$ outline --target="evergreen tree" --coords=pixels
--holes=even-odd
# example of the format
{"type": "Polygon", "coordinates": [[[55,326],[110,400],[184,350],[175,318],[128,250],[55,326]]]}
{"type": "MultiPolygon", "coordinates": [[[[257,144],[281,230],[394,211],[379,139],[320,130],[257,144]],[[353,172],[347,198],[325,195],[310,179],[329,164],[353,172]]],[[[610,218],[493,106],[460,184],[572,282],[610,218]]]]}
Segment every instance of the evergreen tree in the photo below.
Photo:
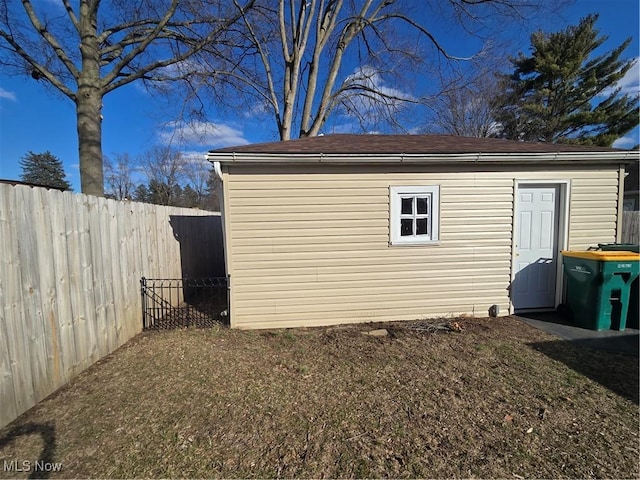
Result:
{"type": "Polygon", "coordinates": [[[148,202],[153,204],[162,205],[170,205],[172,194],[172,188],[167,184],[157,180],[153,179],[149,181],[148,188],[149,193],[148,198],[148,202]]]}
{"type": "Polygon", "coordinates": [[[148,189],[146,185],[142,184],[139,184],[135,189],[133,195],[134,200],[138,202],[149,203],[150,201],[150,194],[148,189]]]}
{"type": "Polygon", "coordinates": [[[221,183],[218,179],[217,176],[213,170],[211,170],[206,184],[206,189],[201,208],[212,211],[220,211],[220,197],[221,183]]]}
{"type": "Polygon", "coordinates": [[[614,49],[601,55],[593,56],[594,51],[606,41],[607,36],[600,36],[595,26],[598,15],[585,16],[578,25],[556,33],[548,34],[538,31],[531,36],[532,52],[531,57],[520,54],[517,59],[511,59],[516,71],[510,76],[502,76],[506,92],[496,99],[496,116],[502,127],[502,136],[515,140],[574,143],[609,146],[617,139],[637,126],[639,122],[638,95],[623,94],[616,85],[634,65],[634,60],[621,60],[620,56],[631,42],[631,37],[614,49]]]}
{"type": "Polygon", "coordinates": [[[169,188],[169,196],[166,204],[172,206],[178,206],[182,207],[185,206],[183,202],[183,189],[178,183],[169,188]]]}
{"type": "Polygon", "coordinates": [[[65,179],[66,175],[63,166],[62,161],[57,157],[48,151],[36,154],[30,150],[19,162],[22,168],[23,172],[20,179],[25,182],[37,185],[68,190],[72,189],[71,184],[65,179]]]}
{"type": "Polygon", "coordinates": [[[182,190],[181,206],[189,208],[201,208],[201,206],[198,194],[189,183],[182,190]]]}

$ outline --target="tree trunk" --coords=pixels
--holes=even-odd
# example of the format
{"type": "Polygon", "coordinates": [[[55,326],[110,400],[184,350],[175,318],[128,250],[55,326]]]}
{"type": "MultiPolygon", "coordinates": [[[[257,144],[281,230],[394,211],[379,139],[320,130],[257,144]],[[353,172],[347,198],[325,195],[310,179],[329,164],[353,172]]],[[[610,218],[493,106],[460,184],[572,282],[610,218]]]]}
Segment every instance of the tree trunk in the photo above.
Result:
{"type": "Polygon", "coordinates": [[[83,1],[80,5],[80,17],[79,28],[82,41],[80,47],[82,62],[82,68],[78,77],[78,88],[75,98],[77,118],[77,127],[79,146],[79,157],[82,194],[104,196],[104,181],[101,138],[102,128],[101,108],[104,91],[101,84],[100,71],[100,49],[97,34],[97,13],[99,2],[91,2],[83,1]]]}
{"type": "Polygon", "coordinates": [[[102,161],[102,149],[101,142],[102,122],[101,113],[102,95],[98,88],[89,85],[79,86],[76,99],[77,127],[79,146],[79,154],[81,185],[81,192],[89,195],[104,196],[104,183],[102,161]]]}

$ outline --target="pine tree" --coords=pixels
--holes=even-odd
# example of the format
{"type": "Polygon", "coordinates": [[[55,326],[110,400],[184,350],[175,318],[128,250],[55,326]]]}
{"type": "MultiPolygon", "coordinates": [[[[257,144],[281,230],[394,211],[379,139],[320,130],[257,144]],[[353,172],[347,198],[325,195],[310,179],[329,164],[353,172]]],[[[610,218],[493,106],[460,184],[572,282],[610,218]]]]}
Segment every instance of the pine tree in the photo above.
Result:
{"type": "Polygon", "coordinates": [[[220,204],[221,184],[217,177],[216,173],[211,169],[206,185],[206,189],[201,208],[212,211],[221,211],[220,204]]]}
{"type": "Polygon", "coordinates": [[[66,175],[63,166],[62,161],[57,157],[48,151],[36,154],[30,151],[19,161],[23,171],[20,179],[25,182],[37,185],[68,190],[72,189],[71,184],[65,179],[66,175]]]}
{"type": "Polygon", "coordinates": [[[147,187],[149,193],[148,198],[148,202],[153,204],[160,205],[171,205],[172,191],[171,187],[167,184],[158,180],[152,179],[149,183],[147,187]]]}
{"type": "Polygon", "coordinates": [[[181,206],[188,208],[200,208],[200,205],[198,193],[193,188],[190,184],[187,184],[182,190],[181,206]]]}
{"type": "Polygon", "coordinates": [[[521,53],[517,59],[512,59],[515,70],[511,76],[501,76],[506,91],[496,100],[496,117],[503,127],[502,136],[515,140],[573,143],[607,146],[637,126],[639,122],[638,96],[624,95],[616,85],[634,65],[634,60],[621,60],[620,56],[631,42],[631,37],[614,49],[601,55],[592,55],[608,38],[600,35],[595,25],[599,15],[586,16],[578,25],[556,33],[546,34],[539,31],[531,36],[532,56],[525,56],[521,53]]]}
{"type": "Polygon", "coordinates": [[[139,184],[135,189],[134,191],[133,198],[135,201],[140,202],[149,203],[150,201],[150,194],[148,189],[146,185],[142,184],[139,184]]]}

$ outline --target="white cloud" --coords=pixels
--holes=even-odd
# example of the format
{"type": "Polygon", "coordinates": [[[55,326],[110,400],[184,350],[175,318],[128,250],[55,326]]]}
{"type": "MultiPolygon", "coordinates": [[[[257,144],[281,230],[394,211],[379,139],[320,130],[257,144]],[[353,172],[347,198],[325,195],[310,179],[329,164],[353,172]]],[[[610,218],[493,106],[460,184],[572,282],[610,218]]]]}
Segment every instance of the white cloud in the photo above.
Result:
{"type": "Polygon", "coordinates": [[[256,102],[251,106],[243,111],[242,114],[244,117],[250,119],[263,117],[272,113],[271,107],[268,103],[264,102],[256,102]]]}
{"type": "Polygon", "coordinates": [[[229,125],[210,122],[195,121],[193,122],[170,122],[164,126],[163,130],[159,134],[160,141],[165,144],[178,144],[188,146],[200,146],[210,148],[220,148],[230,146],[244,145],[249,143],[244,137],[242,131],[229,125]]]}
{"type": "MultiPolygon", "coordinates": [[[[627,72],[623,78],[618,81],[616,87],[620,88],[620,95],[628,94],[632,96],[640,94],[640,57],[637,57],[633,60],[634,64],[627,72]]],[[[612,88],[606,88],[599,96],[605,97],[611,94],[613,90],[612,88]]]]}
{"type": "Polygon", "coordinates": [[[188,74],[197,73],[205,75],[210,74],[210,71],[194,60],[187,59],[156,69],[152,74],[152,76],[162,78],[175,78],[184,76],[188,74]]]}
{"type": "Polygon", "coordinates": [[[414,96],[408,92],[386,85],[382,76],[378,70],[372,67],[366,66],[358,68],[344,80],[342,87],[347,89],[344,94],[344,102],[352,104],[352,107],[359,111],[375,109],[378,106],[383,105],[388,108],[399,108],[404,102],[415,100],[414,96]]]}
{"type": "Polygon", "coordinates": [[[0,86],[0,99],[4,98],[12,101],[16,101],[17,99],[16,95],[14,93],[4,89],[0,86]]]}
{"type": "Polygon", "coordinates": [[[620,148],[622,149],[627,148],[631,148],[638,144],[638,136],[627,135],[620,138],[615,141],[612,146],[615,148],[620,148]]]}
{"type": "Polygon", "coordinates": [[[637,95],[640,91],[640,64],[639,59],[637,56],[634,62],[635,62],[633,66],[618,83],[618,85],[621,89],[621,94],[637,95]]]}
{"type": "Polygon", "coordinates": [[[184,77],[189,76],[191,82],[197,82],[195,75],[206,76],[210,76],[210,70],[193,60],[184,60],[153,70],[149,75],[153,80],[138,81],[133,82],[133,86],[140,92],[145,94],[149,94],[151,90],[157,89],[158,91],[162,92],[175,87],[174,81],[184,77]]]}
{"type": "Polygon", "coordinates": [[[188,163],[195,164],[201,164],[205,165],[209,163],[207,159],[207,151],[182,151],[181,154],[183,159],[185,159],[188,163]]]}

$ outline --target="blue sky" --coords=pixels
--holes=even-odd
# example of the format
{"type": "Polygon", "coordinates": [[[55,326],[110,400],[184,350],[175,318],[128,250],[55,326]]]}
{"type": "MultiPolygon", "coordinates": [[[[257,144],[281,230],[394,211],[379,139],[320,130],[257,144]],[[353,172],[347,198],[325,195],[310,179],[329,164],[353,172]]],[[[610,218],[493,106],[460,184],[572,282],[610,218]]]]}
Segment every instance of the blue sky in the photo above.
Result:
{"type": "MultiPolygon", "coordinates": [[[[75,114],[74,104],[60,94],[31,79],[5,76],[0,69],[0,179],[19,179],[21,169],[18,162],[29,150],[37,153],[48,150],[63,160],[68,179],[76,191],[80,191],[75,114]]],[[[136,85],[129,85],[111,93],[105,98],[103,112],[103,153],[111,157],[119,153],[127,153],[134,157],[153,146],[167,142],[175,132],[176,126],[170,113],[166,111],[167,103],[136,85]]],[[[625,53],[626,58],[639,58],[639,9],[637,0],[578,0],[556,17],[530,19],[531,30],[541,28],[546,31],[557,31],[591,13],[600,13],[597,28],[610,39],[603,46],[607,50],[612,49],[631,36],[634,40],[625,53]]],[[[181,132],[186,139],[185,151],[198,154],[217,147],[276,140],[277,136],[272,122],[265,124],[249,115],[224,111],[208,111],[209,122],[196,123],[194,131],[181,132]]],[[[468,40],[458,34],[450,34],[443,28],[441,35],[447,46],[454,51],[468,51],[468,40]]],[[[636,67],[621,85],[629,92],[639,92],[640,68],[636,67]]],[[[529,32],[525,32],[513,42],[513,55],[522,50],[528,54],[529,32]]],[[[614,144],[623,149],[639,143],[639,128],[614,144]]],[[[345,131],[346,125],[331,124],[335,131],[345,131]]]]}

